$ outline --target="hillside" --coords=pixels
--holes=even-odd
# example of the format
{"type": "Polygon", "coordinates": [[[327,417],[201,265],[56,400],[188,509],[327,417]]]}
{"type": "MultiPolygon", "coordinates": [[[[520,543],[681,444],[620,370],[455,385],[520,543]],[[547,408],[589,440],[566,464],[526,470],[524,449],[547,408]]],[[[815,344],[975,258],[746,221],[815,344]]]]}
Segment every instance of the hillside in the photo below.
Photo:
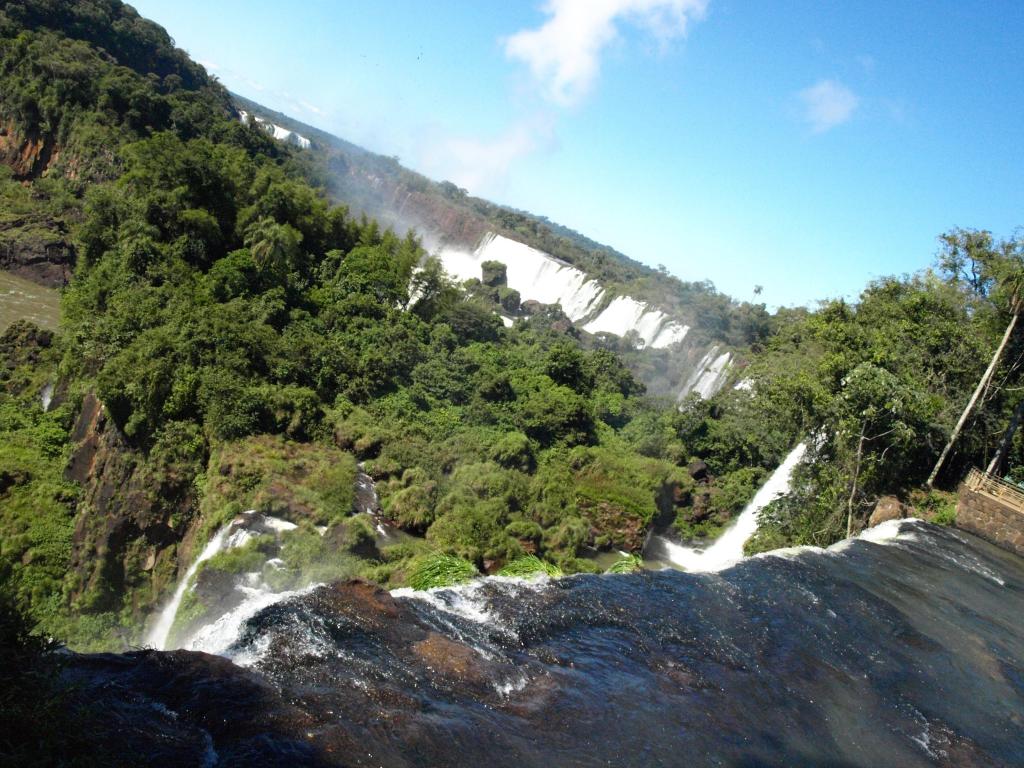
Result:
{"type": "Polygon", "coordinates": [[[751,316],[766,316],[763,305],[734,302],[707,282],[687,282],[632,259],[618,251],[544,217],[503,206],[472,196],[449,181],[435,181],[402,166],[396,159],[377,154],[234,93],[232,98],[238,109],[307,138],[313,143],[309,152],[298,153],[311,175],[333,198],[346,204],[356,215],[364,214],[400,232],[415,229],[431,253],[444,246],[472,252],[486,233],[494,233],[532,247],[578,269],[604,286],[611,294],[628,295],[668,314],[704,334],[707,340],[744,348],[758,337],[751,337],[751,316]]]}
{"type": "MultiPolygon", "coordinates": [[[[468,195],[449,182],[436,182],[401,166],[395,159],[378,155],[237,95],[232,95],[243,121],[256,120],[271,135],[277,133],[286,144],[305,147],[294,156],[330,196],[356,213],[384,222],[400,233],[413,228],[431,254],[438,257],[447,272],[460,280],[469,280],[496,303],[502,303],[496,286],[480,286],[482,264],[496,260],[507,265],[507,280],[500,290],[511,289],[527,307],[529,301],[560,305],[568,320],[585,332],[582,343],[613,351],[623,357],[651,394],[679,401],[692,392],[712,395],[742,368],[751,349],[757,349],[774,329],[763,304],[737,303],[707,283],[686,283],[662,271],[655,270],[542,217],[504,207],[468,195]]],[[[523,313],[515,299],[503,309],[509,322],[523,313]]]]}

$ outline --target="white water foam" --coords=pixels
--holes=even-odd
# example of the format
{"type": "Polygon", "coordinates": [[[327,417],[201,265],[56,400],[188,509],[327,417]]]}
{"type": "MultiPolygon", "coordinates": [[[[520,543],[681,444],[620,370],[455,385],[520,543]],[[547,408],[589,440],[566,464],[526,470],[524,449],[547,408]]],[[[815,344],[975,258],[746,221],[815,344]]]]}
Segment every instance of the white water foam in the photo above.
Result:
{"type": "Polygon", "coordinates": [[[315,588],[318,584],[299,590],[275,592],[262,582],[257,586],[237,586],[247,596],[236,608],[220,616],[216,620],[197,629],[182,647],[188,650],[201,651],[212,654],[224,655],[238,638],[243,624],[261,610],[283,600],[303,594],[315,588]]]}
{"type": "Polygon", "coordinates": [[[482,578],[466,584],[450,587],[441,587],[424,590],[416,590],[407,587],[391,590],[392,597],[415,599],[429,604],[439,611],[457,616],[479,624],[495,623],[495,616],[487,610],[487,601],[478,593],[485,582],[482,578]]]}
{"type": "Polygon", "coordinates": [[[692,572],[721,571],[743,558],[743,545],[756,532],[758,523],[757,517],[761,510],[772,501],[789,491],[793,471],[805,453],[807,445],[801,442],[792,451],[758,491],[733,525],[728,529],[706,549],[682,546],[668,541],[663,542],[672,563],[692,572]]]}
{"type": "Polygon", "coordinates": [[[721,388],[727,377],[732,357],[731,352],[720,352],[719,345],[713,345],[697,366],[679,393],[678,397],[680,401],[692,392],[698,393],[702,399],[707,399],[715,395],[721,388]]]}

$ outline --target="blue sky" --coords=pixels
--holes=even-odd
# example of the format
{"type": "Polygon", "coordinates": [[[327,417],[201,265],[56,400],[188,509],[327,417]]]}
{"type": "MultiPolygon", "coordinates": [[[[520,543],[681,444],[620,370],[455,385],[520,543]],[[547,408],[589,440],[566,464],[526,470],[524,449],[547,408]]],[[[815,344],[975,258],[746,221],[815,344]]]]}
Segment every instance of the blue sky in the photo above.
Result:
{"type": "Polygon", "coordinates": [[[807,0],[776,3],[729,0],[550,0],[546,2],[419,1],[270,3],[259,0],[139,0],[137,10],[166,27],[177,43],[214,72],[230,89],[439,178],[448,178],[482,196],[550,217],[651,265],[663,264],[684,280],[710,279],[722,290],[744,300],[763,285],[762,299],[773,305],[802,304],[833,296],[855,297],[874,276],[917,271],[933,263],[937,234],[955,227],[987,229],[1011,237],[1024,219],[1024,3],[998,0],[983,3],[807,0]]]}

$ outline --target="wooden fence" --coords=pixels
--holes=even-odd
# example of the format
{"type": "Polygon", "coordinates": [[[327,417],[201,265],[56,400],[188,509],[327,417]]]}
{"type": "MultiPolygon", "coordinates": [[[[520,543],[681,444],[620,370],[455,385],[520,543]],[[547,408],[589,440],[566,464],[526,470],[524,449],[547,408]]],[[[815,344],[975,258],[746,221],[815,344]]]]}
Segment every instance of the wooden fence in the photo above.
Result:
{"type": "Polygon", "coordinates": [[[1005,504],[1014,508],[1024,513],[1024,489],[1014,484],[987,474],[976,468],[971,468],[963,484],[970,490],[984,493],[1000,500],[1005,504]]]}

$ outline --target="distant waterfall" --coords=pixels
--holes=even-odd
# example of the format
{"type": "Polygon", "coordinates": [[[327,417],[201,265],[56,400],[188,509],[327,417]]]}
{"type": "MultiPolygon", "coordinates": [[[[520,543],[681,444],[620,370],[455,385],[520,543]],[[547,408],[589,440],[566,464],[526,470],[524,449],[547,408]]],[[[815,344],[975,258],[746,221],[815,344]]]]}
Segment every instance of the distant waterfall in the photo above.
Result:
{"type": "Polygon", "coordinates": [[[498,261],[506,265],[508,286],[518,291],[523,299],[531,299],[546,304],[559,304],[568,318],[582,324],[583,329],[591,333],[607,332],[622,336],[634,330],[648,347],[664,348],[684,339],[690,328],[674,321],[666,314],[627,296],[616,296],[602,308],[607,295],[601,285],[584,272],[541,251],[503,236],[489,232],[472,253],[456,248],[444,247],[436,254],[447,272],[458,280],[480,279],[482,262],[498,261]]]}
{"type": "Polygon", "coordinates": [[[704,549],[680,545],[659,537],[657,543],[665,552],[670,561],[688,571],[719,571],[742,559],[744,543],[756,532],[758,525],[757,517],[763,508],[780,496],[789,492],[793,471],[804,455],[807,447],[802,443],[795,447],[759,490],[734,523],[708,547],[704,549]]]}
{"type": "Polygon", "coordinates": [[[679,393],[677,400],[681,400],[691,393],[696,392],[704,399],[708,399],[717,393],[724,384],[727,377],[732,359],[732,354],[728,352],[720,352],[720,345],[713,345],[697,366],[679,393]]]}
{"type": "MultiPolygon", "coordinates": [[[[481,279],[483,262],[498,261],[506,265],[508,286],[517,291],[523,299],[551,305],[558,304],[567,317],[588,333],[609,333],[624,337],[634,331],[647,349],[663,349],[686,341],[691,327],[674,320],[666,313],[629,296],[609,296],[601,285],[579,269],[527,245],[493,233],[487,233],[473,252],[445,245],[435,253],[446,272],[457,280],[481,279]]],[[[732,354],[715,345],[703,357],[684,381],[677,385],[676,395],[679,400],[696,391],[704,400],[715,395],[726,382],[732,362],[732,354]]],[[[509,327],[513,320],[503,316],[502,321],[509,327]]]]}

